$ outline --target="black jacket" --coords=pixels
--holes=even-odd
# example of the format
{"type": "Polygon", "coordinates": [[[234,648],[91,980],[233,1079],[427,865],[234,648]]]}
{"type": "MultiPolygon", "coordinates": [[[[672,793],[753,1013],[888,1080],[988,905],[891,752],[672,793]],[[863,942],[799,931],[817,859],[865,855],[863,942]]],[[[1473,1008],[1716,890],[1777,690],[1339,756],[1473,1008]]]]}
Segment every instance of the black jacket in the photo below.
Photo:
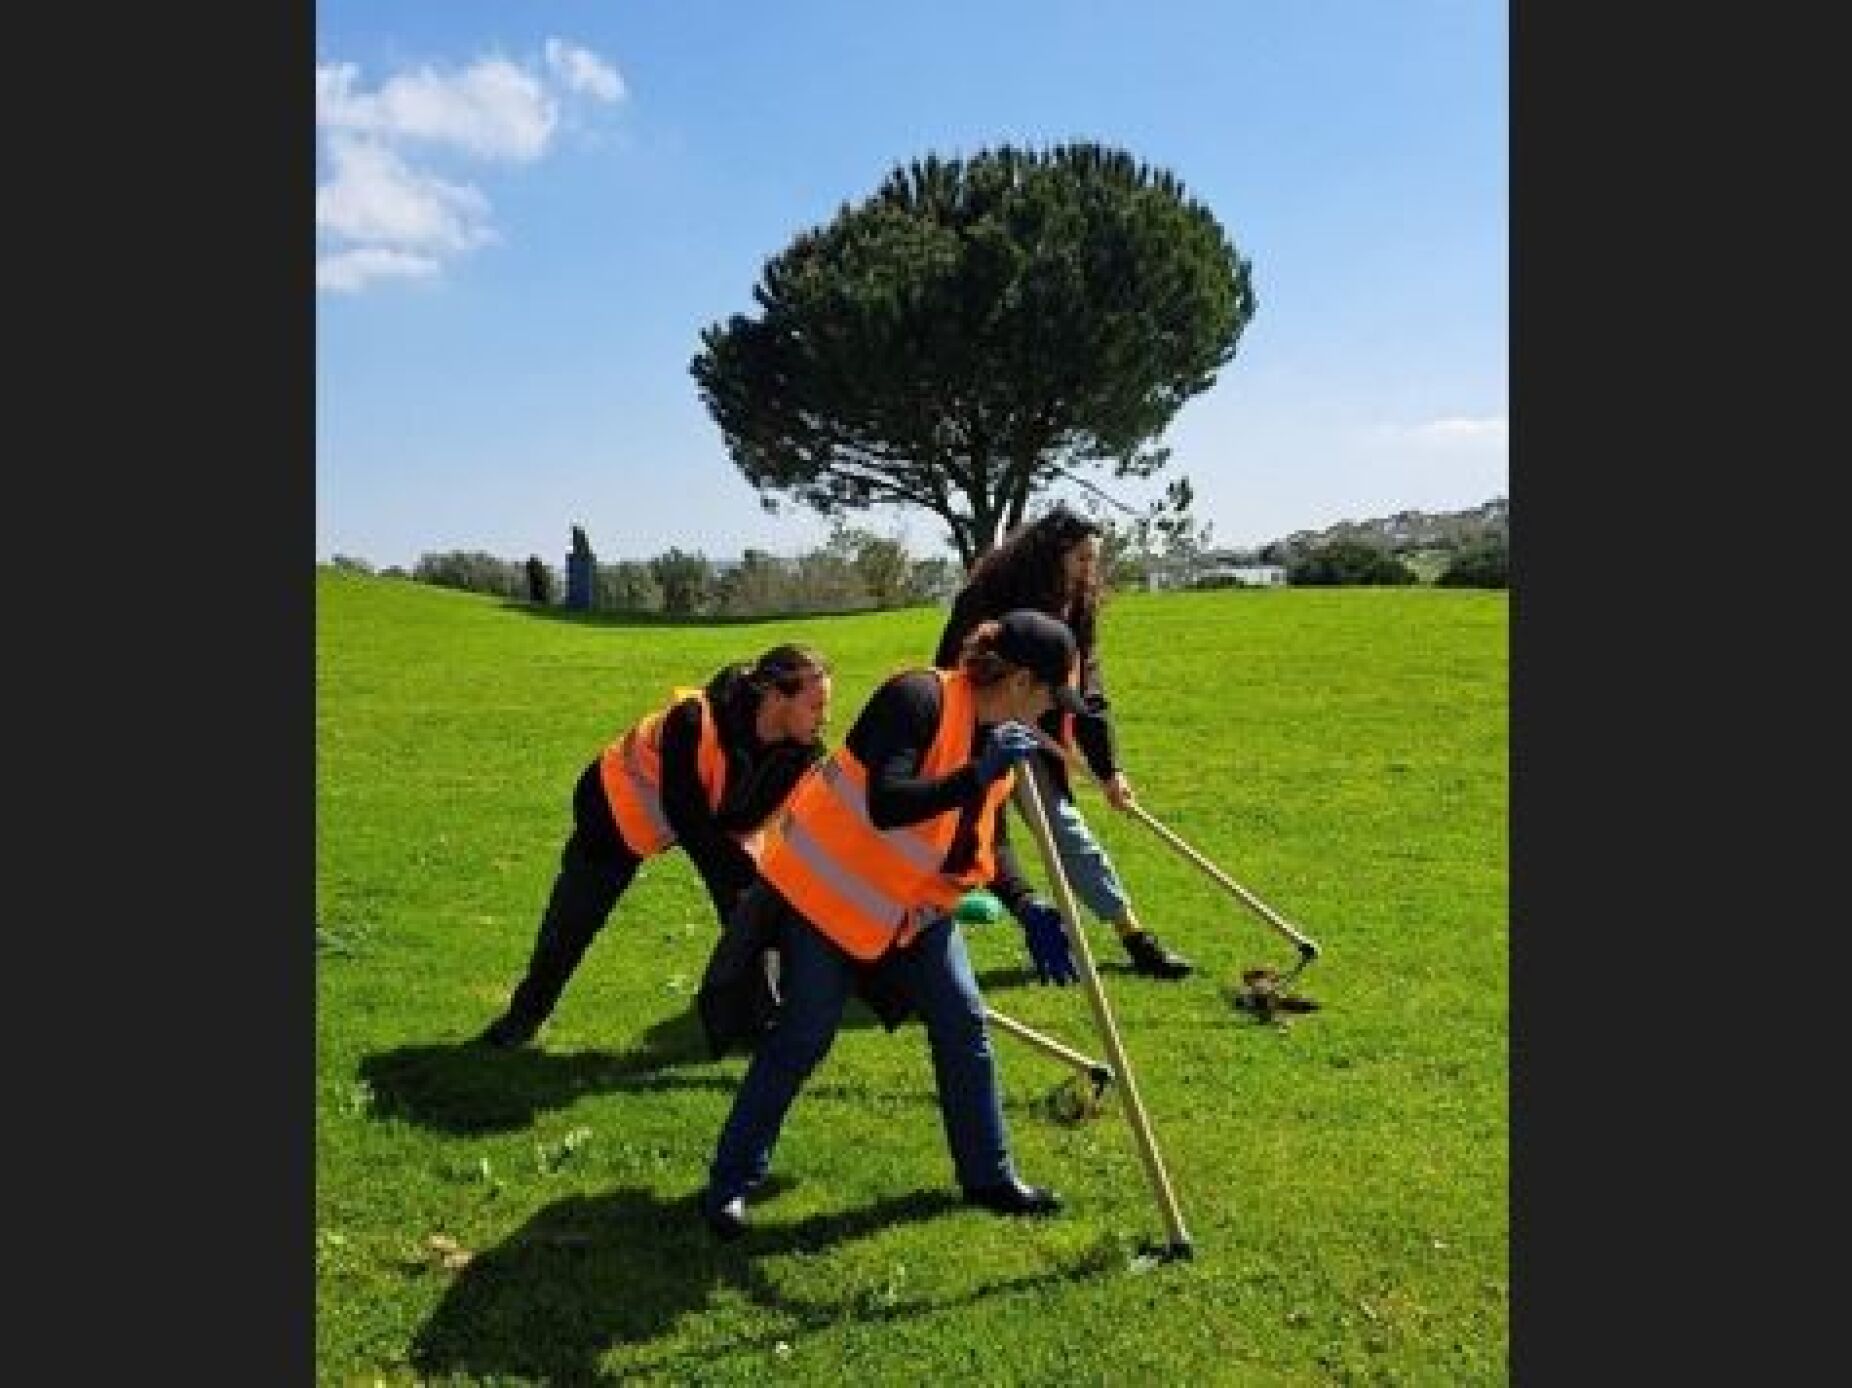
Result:
{"type": "MultiPolygon", "coordinates": [[[[1071,623],[1081,661],[1080,692],[1090,714],[1075,719],[1075,740],[1092,773],[1104,782],[1119,770],[1115,733],[1109,715],[1110,703],[1105,690],[1092,623],[1072,624],[1067,613],[1049,614],[1071,623]]],[[[963,641],[981,621],[999,619],[1004,611],[991,609],[970,586],[956,595],[933,660],[936,668],[956,669],[963,641]]],[[[1045,770],[1061,795],[1072,799],[1065,760],[1048,753],[1038,753],[1045,770]]],[[[1050,710],[1038,723],[1052,737],[1058,737],[1062,713],[1050,710]]]]}
{"type": "Polygon", "coordinates": [[[779,808],[805,770],[825,754],[821,741],[761,743],[754,724],[762,697],[744,678],[739,667],[729,666],[718,672],[703,690],[715,715],[727,769],[723,797],[717,809],[710,809],[698,772],[698,750],[701,725],[700,703],[691,697],[674,705],[664,719],[661,742],[662,775],[661,796],[664,813],[680,844],[700,874],[721,920],[757,874],[753,860],[733,835],[757,829],[779,808]]]}
{"type": "MultiPolygon", "coordinates": [[[[782,943],[788,930],[807,928],[789,903],[768,883],[756,878],[726,919],[703,976],[696,1003],[711,1054],[718,1059],[738,1044],[750,1052],[760,1035],[771,1027],[782,1004],[776,981],[782,943]]],[[[910,989],[885,962],[891,955],[857,969],[856,992],[890,1033],[910,1016],[914,1007],[910,989]]]]}

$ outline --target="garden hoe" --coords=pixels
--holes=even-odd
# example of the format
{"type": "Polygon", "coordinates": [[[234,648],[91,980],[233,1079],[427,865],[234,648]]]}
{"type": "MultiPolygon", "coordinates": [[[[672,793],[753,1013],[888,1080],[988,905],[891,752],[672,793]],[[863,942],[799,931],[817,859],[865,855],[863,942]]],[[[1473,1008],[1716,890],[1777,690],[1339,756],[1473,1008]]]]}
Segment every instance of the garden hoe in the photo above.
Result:
{"type": "Polygon", "coordinates": [[[1166,1172],[1127,1057],[1122,1044],[1085,935],[1080,926],[1078,908],[1050,829],[1039,781],[1041,772],[1033,757],[1019,765],[1014,793],[1038,841],[1079,974],[1109,1059],[1123,1091],[1124,1106],[1143,1165],[1164,1220],[1170,1241],[1167,1247],[1156,1251],[1160,1259],[1187,1259],[1193,1257],[1193,1247],[1166,1172]]]}
{"type": "Polygon", "coordinates": [[[999,1029],[1070,1065],[1090,1086],[1090,1090],[1077,1089],[1056,1095],[1051,1105],[1058,1116],[1077,1119],[1095,1116],[1102,1111],[1104,1094],[1115,1078],[1110,1066],[1087,1057],[1056,1040],[1004,1015],[986,1006],[985,1020],[999,1029]]]}
{"type": "MultiPolygon", "coordinates": [[[[1249,968],[1242,972],[1243,988],[1234,994],[1235,1007],[1254,1012],[1262,1020],[1271,1020],[1279,1012],[1310,1012],[1320,1005],[1310,998],[1292,995],[1287,990],[1305,967],[1320,956],[1320,947],[1261,899],[1215,865],[1134,801],[1126,807],[1130,813],[1160,836],[1162,840],[1298,947],[1299,961],[1284,975],[1267,966],[1249,968]]],[[[1074,767],[1077,761],[1068,750],[1037,727],[1032,729],[1045,749],[1074,767]]]]}
{"type": "MultiPolygon", "coordinates": [[[[1093,1116],[1100,1112],[1104,1094],[1115,1078],[1111,1067],[1088,1057],[1056,1040],[986,1006],[986,1020],[1000,1030],[1073,1067],[1091,1085],[1090,1092],[1076,1091],[1071,1102],[1072,1114],[1076,1118],[1093,1116]]],[[[1003,907],[993,894],[980,888],[967,893],[959,902],[954,912],[954,919],[964,924],[990,924],[1001,918],[1003,907]]]]}
{"type": "Polygon", "coordinates": [[[1319,946],[1261,899],[1214,864],[1137,803],[1128,805],[1130,813],[1157,833],[1160,838],[1299,948],[1299,961],[1284,975],[1267,966],[1243,970],[1244,989],[1235,995],[1235,1006],[1253,1012],[1263,1020],[1271,1020],[1278,1012],[1304,1012],[1316,1010],[1319,1005],[1312,999],[1290,995],[1288,988],[1308,964],[1320,956],[1319,946]]]}

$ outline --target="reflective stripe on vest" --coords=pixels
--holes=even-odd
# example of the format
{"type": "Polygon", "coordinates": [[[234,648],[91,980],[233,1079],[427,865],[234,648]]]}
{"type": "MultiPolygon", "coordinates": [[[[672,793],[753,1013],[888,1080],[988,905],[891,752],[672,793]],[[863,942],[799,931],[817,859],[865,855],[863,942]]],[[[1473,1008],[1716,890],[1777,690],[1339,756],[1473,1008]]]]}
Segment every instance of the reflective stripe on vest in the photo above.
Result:
{"type": "MultiPolygon", "coordinates": [[[[873,827],[866,805],[867,771],[845,744],[804,775],[783,812],[766,831],[759,871],[801,914],[855,959],[872,960],[897,941],[904,944],[927,920],[949,912],[967,888],[988,881],[995,871],[991,827],[997,808],[1014,783],[1014,772],[1006,772],[988,789],[977,822],[977,849],[970,867],[954,875],[941,869],[956,833],[961,807],[955,807],[914,825],[882,830],[873,827]]],[[[940,779],[970,762],[976,723],[974,689],[965,674],[934,670],[942,691],[939,724],[917,772],[924,779],[940,779]]]]}
{"type": "Polygon", "coordinates": [[[660,745],[662,724],[669,711],[688,698],[695,698],[701,706],[700,735],[697,756],[697,772],[711,810],[717,811],[725,790],[726,762],[714,714],[703,692],[694,689],[676,688],[671,704],[640,721],[605,749],[601,757],[601,779],[622,839],[641,858],[665,851],[678,841],[661,805],[661,760],[660,745]]]}

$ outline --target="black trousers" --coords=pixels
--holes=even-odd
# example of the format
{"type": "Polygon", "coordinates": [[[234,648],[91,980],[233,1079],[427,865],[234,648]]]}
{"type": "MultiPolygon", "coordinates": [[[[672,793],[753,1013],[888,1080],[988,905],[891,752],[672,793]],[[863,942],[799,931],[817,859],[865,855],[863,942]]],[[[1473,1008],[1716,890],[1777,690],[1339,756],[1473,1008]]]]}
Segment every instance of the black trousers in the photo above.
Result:
{"type": "Polygon", "coordinates": [[[507,1013],[536,1025],[550,1014],[593,939],[606,923],[618,900],[633,880],[642,860],[620,839],[602,784],[596,759],[582,772],[573,792],[574,827],[560,853],[560,861],[525,974],[514,991],[507,1013]]]}

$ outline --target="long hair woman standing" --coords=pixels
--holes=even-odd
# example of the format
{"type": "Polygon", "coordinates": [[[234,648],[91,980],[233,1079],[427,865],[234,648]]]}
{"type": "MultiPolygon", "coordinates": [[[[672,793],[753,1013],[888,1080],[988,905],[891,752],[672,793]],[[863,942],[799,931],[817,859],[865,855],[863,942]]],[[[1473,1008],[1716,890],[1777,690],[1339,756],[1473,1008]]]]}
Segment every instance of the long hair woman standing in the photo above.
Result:
{"type": "MultiPolygon", "coordinates": [[[[1041,516],[1016,528],[976,561],[954,602],[933,661],[941,669],[955,664],[964,638],[977,624],[1015,608],[1038,609],[1066,623],[1075,637],[1079,660],[1071,682],[1086,710],[1081,714],[1055,709],[1038,720],[1043,731],[1070,751],[1078,750],[1112,807],[1123,812],[1134,802],[1135,792],[1119,761],[1099,657],[1098,632],[1103,589],[1101,562],[1102,529],[1096,522],[1059,504],[1041,516]]],[[[1038,754],[1046,783],[1054,789],[1048,807],[1051,829],[1064,870],[1077,896],[1096,917],[1112,925],[1136,972],[1156,978],[1181,979],[1193,970],[1189,961],[1164,945],[1140,920],[1112,861],[1087,824],[1076,803],[1065,759],[1047,751],[1038,754]]]]}

